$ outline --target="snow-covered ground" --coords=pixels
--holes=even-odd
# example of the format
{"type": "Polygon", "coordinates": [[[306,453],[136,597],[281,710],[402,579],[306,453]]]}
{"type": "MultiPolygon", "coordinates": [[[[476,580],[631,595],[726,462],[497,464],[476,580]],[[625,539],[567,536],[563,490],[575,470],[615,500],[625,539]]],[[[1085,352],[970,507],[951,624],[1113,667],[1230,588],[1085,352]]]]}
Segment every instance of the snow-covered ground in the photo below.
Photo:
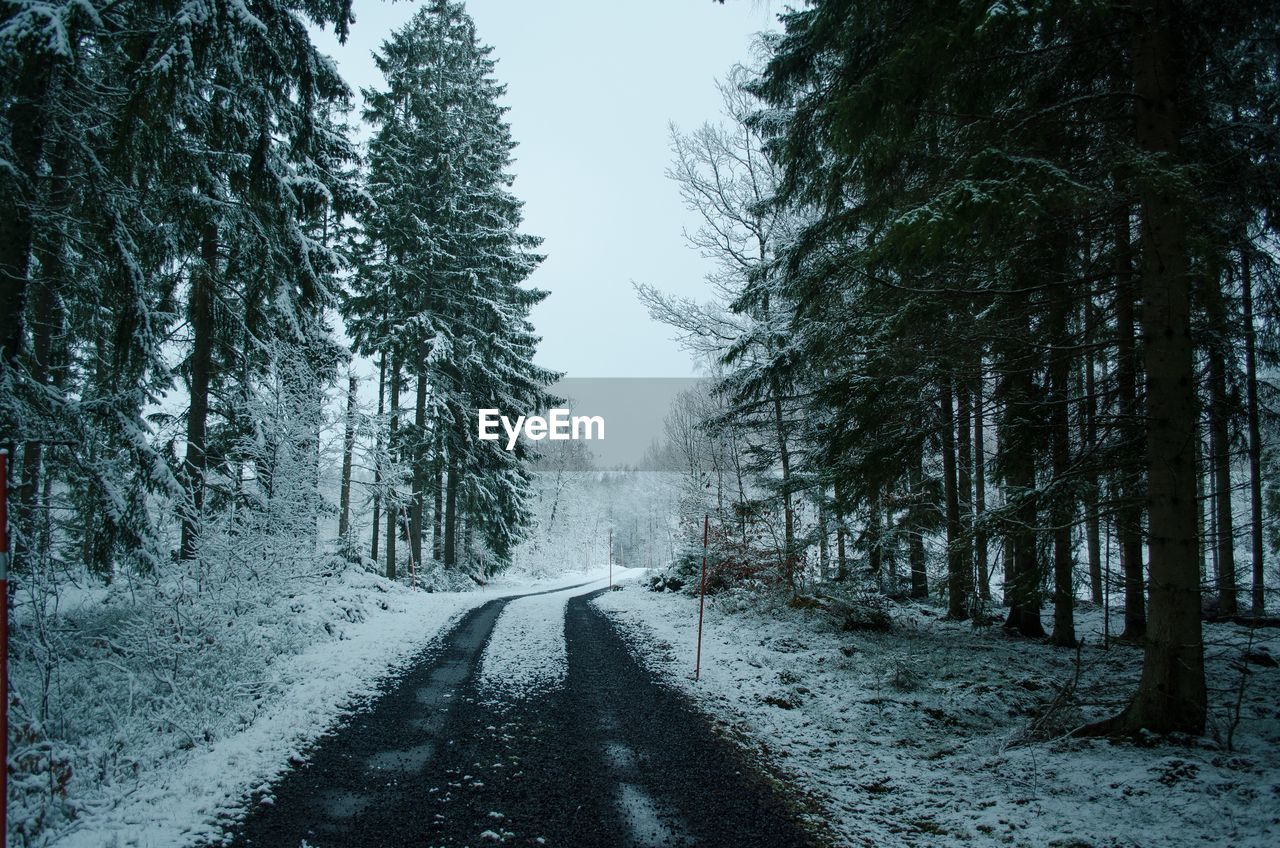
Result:
{"type": "Polygon", "coordinates": [[[1153,740],[1149,747],[1065,737],[1070,730],[1121,707],[1140,670],[1141,650],[1120,644],[1101,650],[1101,613],[1081,610],[1077,631],[1086,637],[1074,696],[1059,695],[1077,674],[1075,652],[1004,636],[998,627],[983,629],[943,621],[931,607],[899,607],[892,633],[844,633],[822,612],[792,609],[781,601],[730,593],[708,600],[700,682],[692,681],[698,599],[632,586],[593,601],[623,628],[640,658],[690,695],[724,732],[756,753],[818,811],[819,823],[842,844],[865,846],[1006,844],[1032,846],[1274,846],[1280,839],[1280,668],[1240,663],[1245,648],[1280,658],[1276,630],[1247,631],[1233,625],[1208,625],[1206,633],[1212,716],[1209,737],[1182,747],[1153,740]],[[1234,717],[1243,666],[1250,671],[1229,751],[1226,742],[1234,717]]]}
{"type": "MultiPolygon", "coordinates": [[[[496,704],[514,698],[524,698],[559,687],[567,675],[567,649],[565,637],[565,608],[570,598],[605,588],[610,581],[607,576],[567,590],[516,599],[505,606],[495,625],[483,655],[479,682],[484,698],[496,704]]],[[[614,568],[614,583],[621,583],[643,573],[643,569],[614,568]]]]}
{"type": "MultiPolygon", "coordinates": [[[[96,786],[91,797],[73,797],[77,811],[71,824],[40,835],[39,843],[68,848],[101,848],[105,846],[169,846],[193,844],[220,832],[215,820],[238,809],[294,763],[305,760],[310,745],[378,693],[387,681],[416,657],[462,613],[497,597],[597,580],[602,571],[597,569],[536,582],[498,581],[474,592],[450,593],[415,592],[372,576],[354,573],[344,578],[349,594],[357,597],[361,620],[330,628],[332,636],[281,660],[272,667],[271,698],[252,705],[253,718],[241,728],[188,749],[153,756],[154,767],[138,771],[135,781],[96,786]]],[[[133,749],[132,755],[145,762],[151,752],[133,749]]],[[[228,688],[243,683],[228,679],[228,688]]]]}

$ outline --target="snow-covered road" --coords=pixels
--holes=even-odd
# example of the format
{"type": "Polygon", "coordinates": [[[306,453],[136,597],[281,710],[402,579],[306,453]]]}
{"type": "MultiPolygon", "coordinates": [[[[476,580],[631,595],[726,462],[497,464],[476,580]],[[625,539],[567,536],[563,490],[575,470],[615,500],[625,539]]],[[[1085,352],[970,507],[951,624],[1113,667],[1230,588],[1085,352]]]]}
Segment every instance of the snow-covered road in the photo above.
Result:
{"type": "Polygon", "coordinates": [[[207,843],[220,837],[227,823],[244,814],[246,805],[270,797],[270,787],[294,765],[304,762],[320,738],[380,698],[387,683],[435,651],[443,632],[451,630],[465,614],[489,602],[521,593],[557,592],[568,586],[599,587],[608,572],[601,568],[588,573],[571,573],[534,583],[502,582],[471,592],[433,593],[371,589],[362,582],[349,591],[367,595],[362,622],[348,623],[332,640],[316,642],[299,655],[285,657],[272,669],[282,695],[253,706],[256,716],[241,730],[161,761],[159,768],[139,770],[132,784],[111,786],[108,791],[80,803],[74,823],[42,842],[61,848],[99,848],[110,845],[156,848],[207,843]]]}
{"type": "Polygon", "coordinates": [[[500,703],[505,699],[527,697],[562,685],[567,673],[567,653],[564,630],[565,609],[570,597],[607,586],[606,580],[598,580],[583,586],[552,593],[524,596],[512,600],[504,606],[491,635],[482,660],[479,682],[481,692],[491,703],[500,703]]]}
{"type": "Polygon", "coordinates": [[[740,749],[715,733],[710,722],[638,662],[611,623],[588,602],[608,590],[602,581],[515,599],[494,599],[466,613],[450,632],[367,710],[359,713],[307,753],[306,760],[258,795],[244,817],[228,817],[216,845],[267,846],[546,845],[574,846],[803,846],[816,841],[801,829],[787,801],[741,757],[740,749]]]}

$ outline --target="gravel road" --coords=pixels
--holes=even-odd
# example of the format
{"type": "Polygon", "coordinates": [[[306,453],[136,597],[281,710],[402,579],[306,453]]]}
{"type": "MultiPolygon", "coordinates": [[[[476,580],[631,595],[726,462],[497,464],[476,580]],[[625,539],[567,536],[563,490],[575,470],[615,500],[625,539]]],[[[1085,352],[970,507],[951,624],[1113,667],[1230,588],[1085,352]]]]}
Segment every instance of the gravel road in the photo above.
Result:
{"type": "Polygon", "coordinates": [[[230,845],[281,848],[356,848],[505,845],[586,848],[597,846],[702,846],[731,848],[809,846],[818,842],[796,824],[793,813],[769,782],[683,698],[642,668],[607,619],[587,602],[599,592],[570,599],[566,608],[567,676],[564,686],[549,694],[486,704],[477,692],[477,672],[491,629],[509,598],[494,600],[466,614],[453,629],[372,704],[323,741],[228,833],[230,845]]]}

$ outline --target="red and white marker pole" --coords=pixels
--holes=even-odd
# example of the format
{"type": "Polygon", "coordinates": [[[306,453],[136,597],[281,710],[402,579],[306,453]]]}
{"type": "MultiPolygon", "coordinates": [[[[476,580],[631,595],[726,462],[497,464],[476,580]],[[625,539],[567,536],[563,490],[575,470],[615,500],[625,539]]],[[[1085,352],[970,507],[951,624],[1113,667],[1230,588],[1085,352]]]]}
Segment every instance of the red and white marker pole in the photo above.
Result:
{"type": "Polygon", "coordinates": [[[0,605],[0,704],[0,846],[7,846],[7,782],[8,734],[8,671],[7,666],[8,644],[8,572],[10,556],[10,541],[8,529],[8,487],[10,454],[7,448],[0,448],[0,605]]]}
{"type": "Polygon", "coordinates": [[[608,549],[609,586],[609,589],[612,590],[612,532],[610,528],[609,534],[608,549]]]}
{"type": "Polygon", "coordinates": [[[700,660],[703,624],[706,575],[706,566],[709,531],[709,515],[704,513],[704,551],[702,560],[700,590],[699,614],[695,668],[695,680],[700,680],[700,660]]]}

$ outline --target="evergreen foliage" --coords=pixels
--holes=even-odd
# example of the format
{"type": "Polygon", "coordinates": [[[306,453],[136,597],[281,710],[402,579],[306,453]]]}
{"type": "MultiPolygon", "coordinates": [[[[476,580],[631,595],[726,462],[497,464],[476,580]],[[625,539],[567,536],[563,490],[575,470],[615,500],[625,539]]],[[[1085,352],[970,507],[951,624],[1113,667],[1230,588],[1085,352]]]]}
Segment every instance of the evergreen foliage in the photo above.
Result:
{"type": "MultiPolygon", "coordinates": [[[[560,376],[531,364],[537,338],[527,317],[547,293],[521,286],[543,257],[534,252],[541,240],[519,232],[522,204],[510,193],[512,139],[499,100],[505,90],[493,77],[494,63],[460,3],[435,2],[425,6],[385,43],[376,60],[387,82],[386,90],[365,91],[365,119],[374,129],[368,160],[369,211],[363,218],[363,260],[344,308],[361,354],[386,356],[392,367],[422,385],[416,396],[415,424],[390,447],[408,458],[408,505],[420,515],[431,469],[446,467],[443,563],[451,568],[474,552],[457,550],[457,527],[463,523],[474,543],[504,564],[529,519],[526,445],[510,453],[497,443],[474,439],[475,408],[538,409],[547,406],[546,387],[560,376]]],[[[393,389],[392,417],[398,403],[393,389]]]]}
{"type": "Polygon", "coordinates": [[[1280,16],[1263,3],[911,3],[814,0],[780,15],[784,30],[762,38],[763,69],[734,81],[737,101],[758,98],[748,109],[730,109],[728,136],[759,139],[763,192],[745,204],[715,193],[716,182],[744,165],[723,155],[702,172],[685,164],[712,129],[677,139],[675,178],[711,230],[696,246],[732,263],[753,220],[792,222],[729,286],[716,274],[718,304],[696,309],[641,288],[654,316],[702,340],[690,346],[717,364],[730,407],[701,419],[703,428],[740,434],[755,463],[752,489],[733,509],[788,518],[784,573],[823,581],[849,579],[847,536],[882,592],[898,594],[897,558],[905,547],[915,597],[928,592],[925,541],[941,531],[948,616],[986,621],[994,582],[1010,632],[1044,637],[1043,606],[1053,606],[1052,643],[1074,646],[1078,556],[1083,553],[1091,598],[1103,602],[1102,530],[1114,531],[1120,549],[1126,638],[1145,641],[1147,670],[1131,707],[1098,731],[1204,731],[1205,703],[1200,618],[1202,586],[1216,615],[1264,614],[1265,594],[1262,443],[1267,430],[1258,361],[1275,362],[1277,100],[1280,16]],[[765,449],[756,418],[769,397],[778,399],[782,451],[765,449]],[[1249,456],[1250,520],[1233,515],[1234,472],[1249,456]],[[1237,573],[1235,529],[1253,527],[1251,574],[1237,573]],[[792,541],[792,499],[804,497],[817,514],[792,541]],[[834,575],[828,543],[833,523],[838,545],[834,575]]]}

